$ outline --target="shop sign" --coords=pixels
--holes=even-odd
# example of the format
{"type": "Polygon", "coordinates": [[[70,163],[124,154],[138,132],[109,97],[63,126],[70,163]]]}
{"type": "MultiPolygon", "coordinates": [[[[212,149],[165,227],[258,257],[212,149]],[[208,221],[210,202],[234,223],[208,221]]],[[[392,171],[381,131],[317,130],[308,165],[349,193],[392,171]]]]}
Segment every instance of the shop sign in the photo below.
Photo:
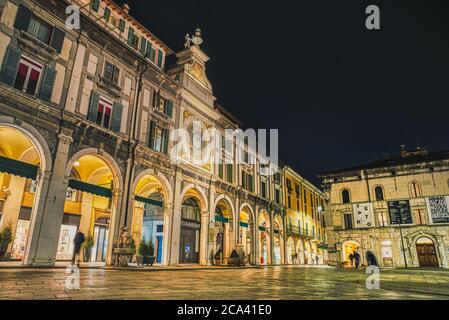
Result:
{"type": "Polygon", "coordinates": [[[438,196],[434,197],[430,197],[426,198],[427,205],[430,219],[431,223],[435,224],[444,223],[449,223],[449,196],[438,196]]]}
{"type": "Polygon", "coordinates": [[[374,227],[374,220],[373,207],[371,203],[364,203],[362,204],[357,204],[353,205],[353,208],[355,220],[355,228],[367,228],[374,227]]]}

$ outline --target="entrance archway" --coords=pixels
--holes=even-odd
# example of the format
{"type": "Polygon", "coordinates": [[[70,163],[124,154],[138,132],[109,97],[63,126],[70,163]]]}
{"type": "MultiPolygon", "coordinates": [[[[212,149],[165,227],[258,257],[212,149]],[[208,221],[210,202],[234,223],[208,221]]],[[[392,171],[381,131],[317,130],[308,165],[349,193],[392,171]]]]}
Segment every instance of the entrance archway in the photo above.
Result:
{"type": "Polygon", "coordinates": [[[269,258],[271,254],[270,238],[269,233],[270,225],[269,221],[269,217],[266,211],[262,211],[259,218],[259,231],[258,229],[259,235],[259,262],[261,265],[265,265],[269,263],[269,258]]]}
{"type": "Polygon", "coordinates": [[[233,215],[232,208],[229,202],[224,199],[220,199],[215,208],[214,240],[214,245],[213,249],[214,255],[214,261],[216,262],[218,257],[222,264],[224,262],[224,258],[229,257],[231,253],[232,248],[232,244],[233,220],[233,215]]]}
{"type": "Polygon", "coordinates": [[[181,209],[181,219],[180,250],[179,259],[180,263],[190,264],[192,263],[196,264],[200,262],[200,253],[201,219],[201,209],[198,199],[194,197],[188,197],[183,203],[181,209]]]}
{"type": "Polygon", "coordinates": [[[300,264],[305,264],[304,253],[304,248],[303,241],[301,239],[297,239],[299,240],[296,243],[296,248],[298,256],[297,263],[300,264]]]}
{"type": "Polygon", "coordinates": [[[313,264],[312,255],[312,251],[310,241],[308,241],[306,240],[304,244],[304,264],[308,265],[313,264]]]}
{"type": "Polygon", "coordinates": [[[351,240],[344,242],[342,248],[342,263],[349,265],[350,265],[350,258],[349,256],[359,250],[360,246],[360,245],[358,242],[351,240]]]}
{"type": "Polygon", "coordinates": [[[39,176],[41,172],[47,170],[46,163],[52,160],[44,152],[45,149],[49,154],[48,146],[40,144],[35,136],[23,128],[10,124],[1,123],[0,126],[0,229],[10,228],[12,236],[12,241],[2,253],[0,258],[7,260],[12,260],[23,261],[27,253],[27,249],[30,244],[32,223],[32,219],[35,215],[39,201],[42,185],[42,180],[39,176]]]}
{"type": "Polygon", "coordinates": [[[120,187],[119,170],[113,159],[105,154],[98,154],[91,149],[81,151],[72,158],[67,169],[70,170],[69,181],[64,209],[64,214],[57,251],[56,259],[60,261],[67,261],[73,258],[73,240],[78,230],[85,235],[86,242],[90,241],[93,245],[91,249],[81,252],[81,258],[86,262],[92,262],[105,263],[112,258],[112,243],[115,214],[117,210],[117,191],[120,187]]]}
{"type": "Polygon", "coordinates": [[[429,267],[438,268],[439,266],[436,249],[433,240],[427,237],[420,237],[416,242],[416,249],[419,263],[420,267],[429,267]]]}
{"type": "Polygon", "coordinates": [[[167,246],[166,242],[168,238],[167,231],[168,212],[166,212],[166,199],[169,199],[169,189],[160,177],[150,173],[144,172],[136,179],[134,191],[134,200],[132,226],[132,235],[137,248],[142,241],[146,243],[151,242],[153,245],[156,264],[165,264],[167,253],[167,246]]]}
{"type": "Polygon", "coordinates": [[[287,264],[291,264],[298,263],[296,260],[296,254],[294,241],[292,237],[289,237],[287,241],[287,250],[286,256],[287,254],[286,260],[287,258],[287,264]]]}
{"type": "Polygon", "coordinates": [[[240,212],[239,235],[239,242],[243,249],[247,258],[247,262],[250,264],[255,264],[253,244],[254,239],[253,232],[254,223],[253,220],[252,211],[245,205],[240,212]]]}
{"type": "Polygon", "coordinates": [[[278,215],[277,214],[274,218],[273,228],[274,246],[273,250],[274,255],[273,257],[274,259],[273,264],[278,265],[282,264],[283,260],[283,252],[284,244],[283,237],[282,218],[278,215]]]}

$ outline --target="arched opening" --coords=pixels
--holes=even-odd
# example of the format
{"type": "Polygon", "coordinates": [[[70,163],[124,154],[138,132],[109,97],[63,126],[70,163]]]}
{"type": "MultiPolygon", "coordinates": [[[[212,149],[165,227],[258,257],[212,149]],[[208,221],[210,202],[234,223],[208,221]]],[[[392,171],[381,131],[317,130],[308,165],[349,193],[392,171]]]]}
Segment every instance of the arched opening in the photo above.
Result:
{"type": "Polygon", "coordinates": [[[147,244],[151,242],[154,249],[155,264],[162,264],[165,258],[166,237],[164,236],[167,218],[165,212],[165,203],[168,196],[167,191],[162,182],[157,176],[150,174],[146,174],[138,180],[134,191],[135,195],[134,200],[132,228],[132,235],[137,248],[142,241],[147,244]]]}
{"type": "Polygon", "coordinates": [[[200,253],[201,219],[201,207],[198,198],[193,196],[187,196],[182,204],[181,211],[181,223],[180,246],[179,262],[183,264],[196,264],[200,262],[200,253]]]}
{"type": "Polygon", "coordinates": [[[297,243],[296,241],[296,248],[298,256],[296,264],[305,264],[305,256],[304,247],[303,243],[301,239],[298,239],[297,243]]]}
{"type": "Polygon", "coordinates": [[[239,235],[239,242],[242,246],[245,253],[247,262],[250,264],[255,264],[253,256],[253,225],[254,225],[251,211],[245,206],[240,212],[239,235]]]}
{"type": "Polygon", "coordinates": [[[276,215],[274,219],[273,228],[273,238],[274,236],[273,243],[274,246],[273,251],[273,257],[274,259],[273,264],[279,265],[282,264],[283,252],[283,239],[282,230],[283,232],[282,225],[282,219],[280,216],[276,215]]]}
{"type": "Polygon", "coordinates": [[[416,248],[420,267],[427,267],[438,268],[439,266],[436,249],[435,245],[432,239],[425,237],[420,237],[416,242],[416,248]]]}
{"type": "Polygon", "coordinates": [[[353,262],[350,258],[351,254],[353,257],[354,253],[358,251],[360,247],[360,245],[358,242],[350,240],[343,243],[342,250],[342,262],[344,265],[351,266],[351,262],[353,262]]]}
{"type": "Polygon", "coordinates": [[[345,204],[349,204],[351,201],[350,197],[350,193],[349,190],[345,189],[341,191],[342,203],[345,204]]]}
{"type": "Polygon", "coordinates": [[[286,247],[287,254],[286,260],[287,258],[287,264],[293,264],[298,262],[296,262],[297,258],[297,254],[295,250],[295,246],[294,241],[292,237],[289,237],[287,241],[287,249],[286,247]]]}
{"type": "Polygon", "coordinates": [[[310,241],[305,241],[304,246],[304,264],[308,265],[313,264],[312,255],[312,250],[311,246],[310,241]]]}
{"type": "Polygon", "coordinates": [[[225,200],[220,200],[216,206],[215,211],[215,231],[214,252],[215,262],[221,261],[218,263],[223,264],[225,258],[229,257],[231,253],[232,247],[232,242],[231,235],[233,231],[233,215],[231,207],[229,203],[225,200]]]}
{"type": "Polygon", "coordinates": [[[113,215],[116,210],[114,195],[114,190],[117,186],[114,177],[113,170],[102,156],[95,154],[86,154],[73,159],[73,167],[71,168],[69,181],[64,208],[63,222],[61,226],[56,258],[59,261],[68,261],[73,259],[74,240],[75,236],[78,231],[84,234],[86,244],[90,242],[91,244],[90,248],[81,251],[80,258],[85,262],[91,262],[106,263],[109,253],[111,229],[113,215]]]}
{"type": "Polygon", "coordinates": [[[0,250],[0,259],[22,261],[25,256],[27,248],[29,244],[31,221],[37,208],[38,199],[40,194],[41,184],[38,177],[39,173],[45,169],[43,162],[44,160],[41,146],[37,144],[31,135],[19,128],[7,125],[0,125],[0,231],[8,227],[11,231],[11,238],[12,242],[5,248],[0,250]]]}
{"type": "Polygon", "coordinates": [[[384,192],[382,187],[380,186],[376,186],[374,190],[375,192],[375,197],[376,201],[384,201],[384,192]]]}
{"type": "Polygon", "coordinates": [[[268,214],[264,211],[261,212],[259,219],[259,232],[259,262],[261,265],[265,265],[269,263],[269,257],[271,253],[270,241],[269,230],[270,227],[268,214]]]}

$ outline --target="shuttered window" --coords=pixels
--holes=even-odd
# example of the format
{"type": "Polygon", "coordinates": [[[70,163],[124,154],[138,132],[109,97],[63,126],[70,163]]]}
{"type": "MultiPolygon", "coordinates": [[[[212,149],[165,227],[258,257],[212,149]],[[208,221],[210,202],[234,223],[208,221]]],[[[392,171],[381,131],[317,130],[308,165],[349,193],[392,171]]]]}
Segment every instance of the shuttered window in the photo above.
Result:
{"type": "Polygon", "coordinates": [[[48,67],[46,67],[44,73],[43,77],[40,91],[39,96],[40,99],[46,101],[50,101],[52,94],[55,80],[56,76],[56,72],[54,68],[48,67]]]}
{"type": "Polygon", "coordinates": [[[93,11],[98,12],[100,3],[100,0],[91,0],[91,6],[92,10],[95,10],[93,11]]]}
{"type": "Polygon", "coordinates": [[[163,52],[160,50],[158,50],[158,58],[157,65],[161,68],[162,68],[163,58],[163,52]]]}
{"type": "Polygon", "coordinates": [[[157,125],[154,121],[150,121],[149,134],[149,147],[154,150],[161,153],[168,154],[169,138],[169,130],[165,128],[163,128],[157,125]]]}
{"type": "Polygon", "coordinates": [[[116,132],[120,132],[121,128],[122,115],[123,111],[123,106],[120,102],[111,103],[106,99],[101,97],[98,92],[92,91],[87,119],[105,128],[110,129],[116,132]]]}

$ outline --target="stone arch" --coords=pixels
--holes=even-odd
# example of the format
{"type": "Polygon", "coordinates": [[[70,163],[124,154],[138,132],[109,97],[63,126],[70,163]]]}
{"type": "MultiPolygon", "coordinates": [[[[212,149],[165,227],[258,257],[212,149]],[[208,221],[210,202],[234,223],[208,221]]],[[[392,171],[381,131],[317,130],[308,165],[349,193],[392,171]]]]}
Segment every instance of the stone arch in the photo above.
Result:
{"type": "Polygon", "coordinates": [[[229,207],[231,211],[231,215],[234,220],[237,219],[237,214],[234,208],[234,206],[232,200],[227,195],[223,194],[222,194],[215,199],[214,207],[215,209],[220,202],[220,201],[224,201],[229,207]]]}
{"type": "Polygon", "coordinates": [[[256,219],[254,211],[250,204],[247,202],[245,202],[240,205],[239,213],[246,208],[249,211],[251,218],[252,223],[257,224],[257,219],[256,219]]]}
{"type": "Polygon", "coordinates": [[[140,180],[146,176],[152,176],[158,180],[161,184],[163,186],[164,192],[165,201],[168,202],[172,202],[173,198],[173,192],[172,187],[169,181],[165,175],[163,173],[159,172],[155,173],[153,169],[147,169],[145,170],[135,177],[132,187],[132,193],[136,193],[133,191],[135,191],[140,180]]]}
{"type": "Polygon", "coordinates": [[[200,187],[194,184],[188,184],[188,185],[184,187],[180,194],[181,205],[188,197],[195,197],[200,203],[201,209],[203,212],[207,211],[209,207],[208,204],[207,197],[204,190],[200,187]],[[190,192],[193,191],[191,195],[187,194],[190,192]]]}
{"type": "Polygon", "coordinates": [[[70,177],[71,172],[74,167],[75,162],[76,162],[84,156],[88,156],[89,155],[98,157],[104,161],[110,168],[113,175],[114,185],[114,189],[120,192],[123,190],[123,176],[121,171],[115,159],[111,155],[104,151],[101,151],[95,148],[86,148],[81,150],[74,154],[68,162],[65,176],[66,178],[70,177]]]}
{"type": "Polygon", "coordinates": [[[31,125],[26,122],[23,122],[19,125],[14,122],[14,118],[6,116],[0,116],[0,126],[10,127],[18,130],[22,133],[29,139],[30,139],[38,150],[41,158],[40,160],[41,162],[40,167],[41,171],[52,171],[53,165],[53,161],[51,152],[46,140],[40,133],[40,132],[31,125]]]}

